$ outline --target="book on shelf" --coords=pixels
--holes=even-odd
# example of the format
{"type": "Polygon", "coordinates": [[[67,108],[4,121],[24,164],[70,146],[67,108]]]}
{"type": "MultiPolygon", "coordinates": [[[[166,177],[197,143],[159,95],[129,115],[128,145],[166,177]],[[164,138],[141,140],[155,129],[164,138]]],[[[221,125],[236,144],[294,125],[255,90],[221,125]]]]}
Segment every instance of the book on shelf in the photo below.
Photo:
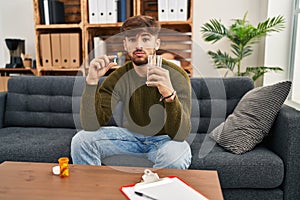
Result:
{"type": "Polygon", "coordinates": [[[40,24],[45,24],[45,20],[44,5],[44,0],[39,0],[39,8],[40,20],[40,24]]]}
{"type": "Polygon", "coordinates": [[[49,12],[50,16],[50,24],[61,24],[65,22],[64,19],[65,15],[64,10],[64,3],[59,1],[53,0],[51,1],[50,2],[49,12]]]}
{"type": "Polygon", "coordinates": [[[118,3],[118,22],[124,22],[125,20],[133,15],[133,5],[132,0],[119,0],[118,3]]]}
{"type": "Polygon", "coordinates": [[[61,24],[65,22],[64,17],[65,19],[64,4],[65,3],[55,0],[39,0],[40,17],[41,19],[40,23],[43,24],[49,25],[50,24],[61,24]]]}
{"type": "Polygon", "coordinates": [[[94,58],[99,57],[97,56],[102,56],[106,54],[106,42],[100,37],[95,37],[93,38],[94,44],[94,58]]]}
{"type": "Polygon", "coordinates": [[[126,0],[119,0],[118,3],[118,21],[120,22],[124,22],[126,20],[127,16],[127,4],[126,0]]]}

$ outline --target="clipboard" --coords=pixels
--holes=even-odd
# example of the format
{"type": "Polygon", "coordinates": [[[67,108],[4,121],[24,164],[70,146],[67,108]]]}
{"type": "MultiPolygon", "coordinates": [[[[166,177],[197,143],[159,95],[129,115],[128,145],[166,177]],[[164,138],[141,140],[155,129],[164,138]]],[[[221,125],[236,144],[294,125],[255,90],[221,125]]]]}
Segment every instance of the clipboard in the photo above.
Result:
{"type": "MultiPolygon", "coordinates": [[[[164,178],[158,178],[157,177],[149,181],[145,181],[140,183],[121,186],[120,191],[130,200],[171,200],[169,199],[176,200],[188,199],[193,200],[209,200],[204,195],[194,189],[188,184],[176,176],[168,176],[164,178]]],[[[150,174],[146,171],[143,177],[144,180],[146,173],[150,174]]],[[[151,172],[151,175],[155,174],[151,172]]]]}

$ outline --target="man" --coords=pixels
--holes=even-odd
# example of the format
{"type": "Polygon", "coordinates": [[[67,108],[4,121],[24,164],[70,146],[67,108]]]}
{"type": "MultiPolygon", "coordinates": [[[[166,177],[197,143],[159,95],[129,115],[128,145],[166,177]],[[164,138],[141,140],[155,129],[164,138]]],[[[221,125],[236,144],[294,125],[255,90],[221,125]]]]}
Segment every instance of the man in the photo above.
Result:
{"type": "Polygon", "coordinates": [[[112,67],[117,65],[110,61],[111,56],[100,56],[91,61],[82,98],[80,111],[81,121],[84,130],[77,133],[72,140],[71,149],[71,154],[74,164],[80,164],[101,165],[104,158],[115,155],[125,155],[143,156],[152,161],[155,168],[175,168],[184,169],[188,168],[191,162],[191,152],[189,144],[185,140],[190,133],[191,125],[190,120],[191,98],[191,89],[189,78],[183,69],[172,63],[163,60],[162,67],[148,66],[148,55],[154,55],[160,44],[158,36],[160,29],[160,25],[154,18],[147,16],[135,16],[126,20],[121,27],[121,32],[124,36],[123,45],[131,60],[108,76],[99,87],[98,80],[112,67]],[[123,103],[124,123],[120,127],[106,126],[113,115],[113,111],[120,101],[123,103]]]}

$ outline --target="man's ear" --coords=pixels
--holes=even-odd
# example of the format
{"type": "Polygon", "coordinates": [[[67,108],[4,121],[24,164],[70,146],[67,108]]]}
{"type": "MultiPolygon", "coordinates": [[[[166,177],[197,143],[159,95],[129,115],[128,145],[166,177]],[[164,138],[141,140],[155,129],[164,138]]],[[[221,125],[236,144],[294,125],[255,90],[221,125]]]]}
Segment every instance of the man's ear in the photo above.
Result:
{"type": "Polygon", "coordinates": [[[160,39],[156,39],[155,50],[158,50],[159,49],[161,40],[160,39]]]}
{"type": "Polygon", "coordinates": [[[123,39],[123,47],[125,51],[128,51],[127,46],[125,39],[123,39]]]}

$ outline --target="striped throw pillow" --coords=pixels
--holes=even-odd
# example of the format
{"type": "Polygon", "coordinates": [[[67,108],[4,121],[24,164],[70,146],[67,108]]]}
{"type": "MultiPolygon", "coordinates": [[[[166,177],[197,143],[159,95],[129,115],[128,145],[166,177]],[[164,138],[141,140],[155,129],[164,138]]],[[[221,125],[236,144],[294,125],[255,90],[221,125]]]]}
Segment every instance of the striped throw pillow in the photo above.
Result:
{"type": "Polygon", "coordinates": [[[262,141],[265,136],[267,136],[277,115],[289,92],[291,87],[291,81],[284,81],[273,85],[256,88],[245,94],[236,107],[232,114],[228,116],[226,120],[212,131],[209,136],[217,142],[222,147],[236,154],[241,154],[251,150],[262,141]]]}

